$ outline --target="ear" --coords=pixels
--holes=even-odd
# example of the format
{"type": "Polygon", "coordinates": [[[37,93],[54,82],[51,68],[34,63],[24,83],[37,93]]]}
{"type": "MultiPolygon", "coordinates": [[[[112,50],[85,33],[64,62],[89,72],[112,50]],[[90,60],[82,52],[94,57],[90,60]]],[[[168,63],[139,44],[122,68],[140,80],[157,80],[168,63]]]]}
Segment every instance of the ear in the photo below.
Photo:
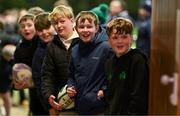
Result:
{"type": "Polygon", "coordinates": [[[130,46],[132,46],[133,40],[133,36],[131,34],[130,36],[130,46]]]}
{"type": "Polygon", "coordinates": [[[69,20],[73,23],[74,23],[74,19],[72,18],[69,20]]]}
{"type": "Polygon", "coordinates": [[[99,30],[99,25],[97,25],[96,28],[96,34],[99,30]]]}
{"type": "Polygon", "coordinates": [[[72,27],[75,28],[75,22],[73,18],[70,19],[70,20],[72,23],[72,27]]]}

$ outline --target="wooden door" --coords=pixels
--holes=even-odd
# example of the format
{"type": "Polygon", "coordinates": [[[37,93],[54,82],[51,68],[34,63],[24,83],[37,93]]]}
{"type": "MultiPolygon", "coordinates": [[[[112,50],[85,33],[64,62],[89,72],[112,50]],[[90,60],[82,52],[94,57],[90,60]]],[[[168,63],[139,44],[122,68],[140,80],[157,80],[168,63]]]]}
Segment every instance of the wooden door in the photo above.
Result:
{"type": "MultiPolygon", "coordinates": [[[[180,9],[180,0],[153,0],[152,3],[152,23],[151,50],[150,71],[150,82],[149,103],[149,114],[162,115],[166,115],[170,114],[175,115],[177,114],[180,115],[180,99],[177,103],[171,103],[176,101],[170,101],[170,95],[171,95],[174,88],[174,83],[172,82],[169,82],[165,84],[162,83],[163,77],[168,77],[164,79],[167,81],[167,78],[171,79],[171,81],[173,81],[174,76],[175,76],[179,77],[180,65],[179,66],[180,59],[179,55],[180,49],[180,43],[179,45],[180,37],[180,13],[178,9],[180,9]]],[[[175,99],[174,96],[172,99],[176,100],[175,99]]],[[[177,78],[176,82],[179,81],[177,78]]],[[[180,86],[175,89],[177,90],[180,86]]],[[[179,91],[178,94],[180,93],[179,91]]],[[[180,81],[179,84],[180,85],[180,81]]]]}

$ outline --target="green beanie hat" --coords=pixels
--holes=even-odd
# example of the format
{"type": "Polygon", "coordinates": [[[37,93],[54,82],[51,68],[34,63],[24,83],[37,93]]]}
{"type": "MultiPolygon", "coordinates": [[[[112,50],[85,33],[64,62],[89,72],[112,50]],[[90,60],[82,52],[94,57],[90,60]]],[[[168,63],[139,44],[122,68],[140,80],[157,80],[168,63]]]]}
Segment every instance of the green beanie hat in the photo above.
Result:
{"type": "Polygon", "coordinates": [[[100,4],[99,6],[92,9],[90,10],[93,12],[97,15],[101,24],[104,24],[106,22],[108,14],[108,5],[103,3],[104,4],[100,4]]]}

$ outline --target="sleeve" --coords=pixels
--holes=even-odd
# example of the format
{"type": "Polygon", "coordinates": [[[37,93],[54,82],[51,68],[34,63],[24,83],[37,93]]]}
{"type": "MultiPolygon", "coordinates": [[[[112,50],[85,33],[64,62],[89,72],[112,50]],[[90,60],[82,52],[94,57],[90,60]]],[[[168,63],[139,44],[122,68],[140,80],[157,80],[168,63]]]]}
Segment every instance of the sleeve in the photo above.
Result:
{"type": "Polygon", "coordinates": [[[109,75],[108,72],[110,71],[106,71],[111,68],[109,67],[111,67],[109,63],[112,56],[113,56],[113,52],[110,46],[108,45],[110,44],[108,44],[105,49],[104,53],[107,54],[105,56],[105,60],[103,64],[104,64],[103,68],[105,69],[103,69],[105,76],[105,81],[101,88],[101,90],[103,90],[106,94],[107,92],[107,88],[108,80],[107,80],[109,75]]]}
{"type": "Polygon", "coordinates": [[[147,61],[143,57],[139,56],[134,59],[130,70],[131,70],[130,74],[133,78],[130,83],[132,86],[130,90],[130,96],[128,104],[127,113],[128,114],[147,114],[148,110],[148,98],[149,76],[149,69],[147,61]]]}
{"type": "Polygon", "coordinates": [[[76,86],[75,83],[74,73],[75,69],[74,67],[72,55],[71,56],[69,68],[70,73],[69,74],[69,78],[67,82],[67,86],[69,87],[74,86],[76,86]]]}
{"type": "Polygon", "coordinates": [[[54,49],[50,46],[48,46],[45,57],[43,61],[42,67],[41,70],[41,79],[42,83],[41,88],[42,94],[44,97],[44,99],[48,101],[49,96],[54,94],[54,85],[53,87],[54,83],[53,82],[55,66],[53,60],[53,50],[51,49],[54,49]]]}
{"type": "Polygon", "coordinates": [[[41,82],[40,79],[41,81],[40,74],[40,69],[41,71],[40,67],[43,65],[39,62],[38,58],[38,54],[36,50],[35,52],[32,60],[32,75],[33,81],[38,91],[42,88],[40,88],[41,84],[41,82]]]}

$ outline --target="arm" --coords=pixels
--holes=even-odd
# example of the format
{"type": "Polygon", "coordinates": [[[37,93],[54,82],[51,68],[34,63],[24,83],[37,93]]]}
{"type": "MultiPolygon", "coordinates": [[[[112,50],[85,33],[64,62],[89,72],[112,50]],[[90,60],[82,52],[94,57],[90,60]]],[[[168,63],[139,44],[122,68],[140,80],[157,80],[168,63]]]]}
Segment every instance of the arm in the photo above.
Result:
{"type": "Polygon", "coordinates": [[[132,65],[131,70],[132,71],[130,75],[133,77],[133,81],[131,80],[130,84],[132,84],[132,87],[130,93],[130,99],[128,103],[127,114],[147,114],[148,106],[148,92],[149,74],[149,70],[147,62],[144,58],[139,56],[137,59],[135,59],[132,65]]]}
{"type": "Polygon", "coordinates": [[[41,87],[42,95],[43,95],[45,100],[48,102],[49,102],[49,97],[52,96],[53,96],[52,98],[56,97],[54,95],[54,88],[53,84],[54,85],[53,81],[54,71],[55,69],[53,59],[53,51],[51,50],[51,46],[46,46],[48,47],[47,50],[45,58],[44,58],[41,70],[41,87]]]}
{"type": "Polygon", "coordinates": [[[69,71],[69,78],[67,82],[68,87],[70,87],[75,86],[75,82],[74,73],[75,70],[72,56],[71,56],[69,68],[70,73],[69,71]]]}
{"type": "Polygon", "coordinates": [[[67,84],[68,85],[67,90],[67,92],[70,97],[74,97],[76,94],[77,93],[75,88],[75,84],[74,71],[75,70],[74,67],[73,63],[72,56],[71,56],[69,68],[70,74],[67,84]]]}

